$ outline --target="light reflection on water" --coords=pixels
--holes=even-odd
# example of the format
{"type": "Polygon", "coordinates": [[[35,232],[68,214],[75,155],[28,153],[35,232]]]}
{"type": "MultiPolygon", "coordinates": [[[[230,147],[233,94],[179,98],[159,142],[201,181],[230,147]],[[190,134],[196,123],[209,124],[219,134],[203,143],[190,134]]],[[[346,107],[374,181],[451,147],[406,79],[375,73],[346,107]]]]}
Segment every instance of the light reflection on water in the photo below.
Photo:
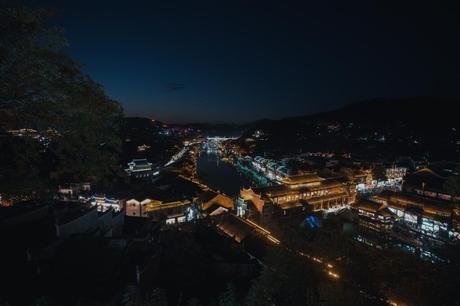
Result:
{"type": "Polygon", "coordinates": [[[239,172],[238,172],[234,166],[227,162],[220,159],[218,155],[214,153],[208,153],[204,150],[197,159],[197,170],[198,178],[205,184],[214,189],[222,192],[232,197],[237,196],[241,188],[247,188],[254,185],[249,179],[239,172]]]}

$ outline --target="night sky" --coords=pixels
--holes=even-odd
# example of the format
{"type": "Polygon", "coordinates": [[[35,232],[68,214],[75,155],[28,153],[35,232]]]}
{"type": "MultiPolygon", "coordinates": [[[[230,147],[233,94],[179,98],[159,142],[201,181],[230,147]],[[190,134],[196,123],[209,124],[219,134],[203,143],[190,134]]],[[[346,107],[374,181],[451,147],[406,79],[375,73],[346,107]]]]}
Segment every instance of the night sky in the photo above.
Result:
{"type": "Polygon", "coordinates": [[[85,65],[84,70],[94,79],[103,85],[109,95],[122,103],[128,115],[139,115],[169,122],[245,122],[262,118],[275,118],[312,113],[337,108],[352,101],[381,97],[401,97],[427,95],[442,96],[460,96],[460,9],[445,1],[433,1],[430,5],[409,1],[326,1],[279,1],[275,2],[265,1],[133,1],[101,1],[97,0],[61,1],[24,1],[28,6],[50,8],[58,14],[51,22],[65,28],[71,55],[85,65]]]}

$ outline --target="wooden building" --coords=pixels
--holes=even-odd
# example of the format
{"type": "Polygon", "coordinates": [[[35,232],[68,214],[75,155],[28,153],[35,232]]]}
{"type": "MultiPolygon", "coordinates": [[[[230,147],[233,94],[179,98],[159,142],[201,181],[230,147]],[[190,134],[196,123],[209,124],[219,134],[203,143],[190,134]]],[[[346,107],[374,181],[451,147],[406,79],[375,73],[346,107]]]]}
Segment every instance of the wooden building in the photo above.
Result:
{"type": "Polygon", "coordinates": [[[289,177],[284,180],[282,185],[277,185],[251,189],[242,189],[240,192],[240,198],[244,201],[251,201],[263,220],[266,220],[271,217],[276,215],[281,211],[283,216],[303,212],[314,212],[340,209],[349,205],[355,201],[356,197],[356,189],[354,185],[347,181],[343,181],[338,179],[324,179],[315,174],[308,174],[289,177]]]}

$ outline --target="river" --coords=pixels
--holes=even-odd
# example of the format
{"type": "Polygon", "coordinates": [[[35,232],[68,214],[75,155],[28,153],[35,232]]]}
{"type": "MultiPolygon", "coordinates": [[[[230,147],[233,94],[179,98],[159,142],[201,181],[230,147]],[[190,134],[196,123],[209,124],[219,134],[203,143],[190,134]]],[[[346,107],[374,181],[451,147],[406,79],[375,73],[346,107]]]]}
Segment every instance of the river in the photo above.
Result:
{"type": "Polygon", "coordinates": [[[213,189],[222,192],[231,197],[238,195],[241,188],[246,187],[254,186],[250,179],[241,173],[231,164],[220,159],[217,153],[209,153],[203,150],[197,160],[197,172],[199,180],[213,189]]]}

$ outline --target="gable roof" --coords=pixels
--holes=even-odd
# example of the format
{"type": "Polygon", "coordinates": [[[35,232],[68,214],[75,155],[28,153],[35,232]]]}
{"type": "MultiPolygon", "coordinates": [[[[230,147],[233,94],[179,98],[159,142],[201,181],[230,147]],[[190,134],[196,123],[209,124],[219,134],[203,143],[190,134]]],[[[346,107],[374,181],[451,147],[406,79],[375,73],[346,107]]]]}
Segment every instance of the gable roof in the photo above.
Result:
{"type": "Polygon", "coordinates": [[[233,201],[230,197],[221,194],[217,194],[215,197],[206,202],[201,203],[203,204],[202,210],[206,210],[213,205],[218,205],[222,207],[224,207],[228,209],[233,209],[234,206],[233,201]]]}
{"type": "Polygon", "coordinates": [[[308,174],[291,176],[283,180],[283,183],[290,185],[293,184],[305,184],[309,183],[320,182],[321,180],[321,178],[315,173],[310,173],[308,174]]]}
{"type": "Polygon", "coordinates": [[[217,224],[217,228],[218,228],[227,235],[234,239],[236,242],[240,243],[249,235],[250,235],[253,230],[254,232],[254,228],[237,218],[232,215],[228,215],[228,217],[223,219],[220,223],[217,224]]]}
{"type": "Polygon", "coordinates": [[[217,193],[213,191],[209,190],[205,192],[200,194],[197,199],[198,202],[203,204],[208,202],[217,196],[217,193]]]}
{"type": "Polygon", "coordinates": [[[397,215],[390,211],[390,210],[386,205],[372,201],[363,199],[361,200],[360,200],[354,204],[353,205],[354,208],[363,210],[369,212],[375,213],[387,218],[394,217],[397,215]]]}

